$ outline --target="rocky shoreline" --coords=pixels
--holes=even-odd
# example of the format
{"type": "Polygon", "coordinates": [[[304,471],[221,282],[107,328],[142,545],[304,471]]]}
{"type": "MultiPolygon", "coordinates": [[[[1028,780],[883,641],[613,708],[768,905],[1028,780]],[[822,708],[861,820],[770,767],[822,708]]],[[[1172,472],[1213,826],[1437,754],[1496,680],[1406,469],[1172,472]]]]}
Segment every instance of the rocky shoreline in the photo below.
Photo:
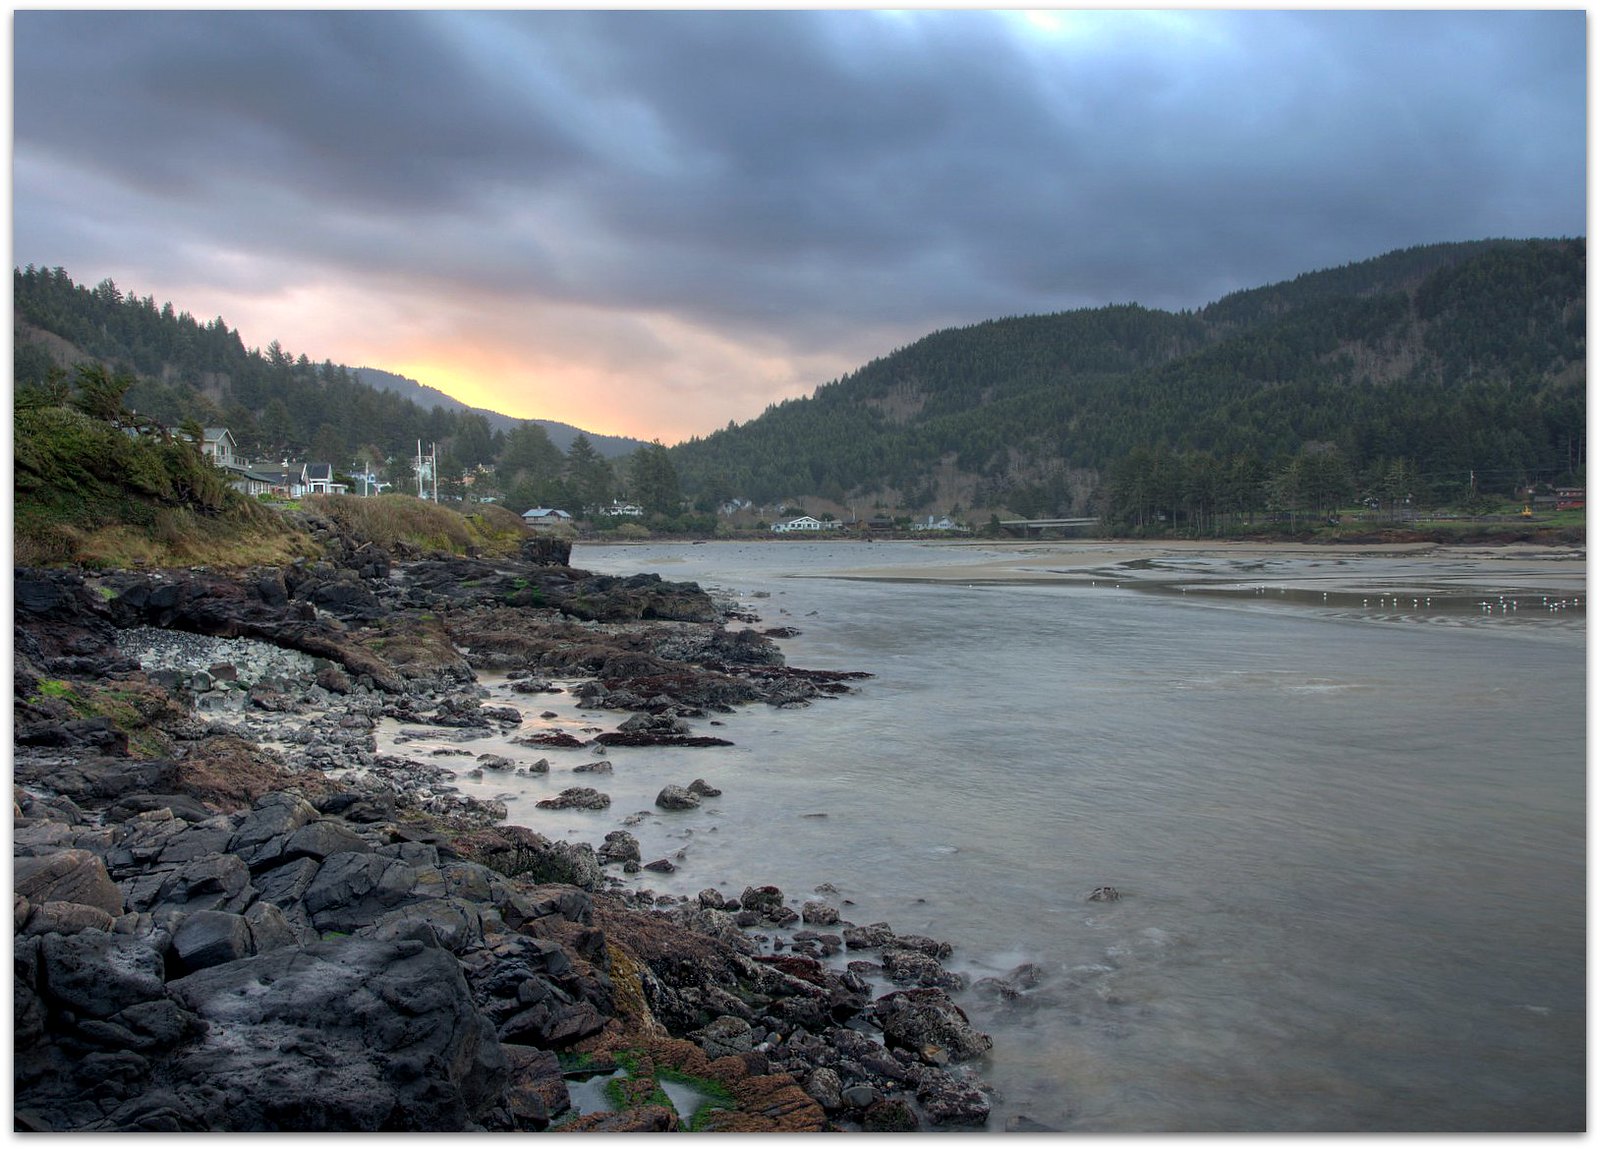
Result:
{"type": "MultiPolygon", "coordinates": [[[[791,669],[752,615],[691,585],[573,571],[562,548],[533,540],[518,559],[390,554],[311,520],[328,560],[248,573],[16,571],[14,841],[15,1127],[20,1130],[714,1130],[725,1131],[982,1129],[992,1096],[976,1073],[990,1044],[954,1002],[966,979],[943,966],[949,943],[843,920],[828,887],[799,899],[767,885],[677,899],[625,886],[615,876],[653,868],[624,828],[597,844],[555,841],[504,821],[499,804],[461,795],[440,763],[377,751],[380,720],[470,734],[516,730],[521,711],[486,704],[479,674],[508,675],[531,698],[573,679],[585,707],[623,714],[594,748],[706,739],[693,722],[746,705],[797,707],[847,692],[861,673],[791,669]]],[[[713,790],[697,780],[657,799],[663,807],[713,790]]],[[[588,792],[604,797],[601,757],[588,792]]]]}

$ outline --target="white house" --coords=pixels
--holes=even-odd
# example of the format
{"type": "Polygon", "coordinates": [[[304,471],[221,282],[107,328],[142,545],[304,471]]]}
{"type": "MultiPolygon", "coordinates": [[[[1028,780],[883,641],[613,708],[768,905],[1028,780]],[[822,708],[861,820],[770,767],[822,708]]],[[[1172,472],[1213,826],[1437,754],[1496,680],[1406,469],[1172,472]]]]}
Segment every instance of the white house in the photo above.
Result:
{"type": "Polygon", "coordinates": [[[238,458],[238,445],[228,428],[204,428],[201,446],[202,453],[217,465],[224,468],[243,465],[244,461],[238,458]]]}
{"type": "Polygon", "coordinates": [[[843,526],[837,520],[822,521],[808,515],[783,522],[771,524],[771,531],[779,533],[801,531],[818,531],[839,529],[843,526]]]}
{"type": "Polygon", "coordinates": [[[601,509],[599,514],[614,517],[628,517],[639,518],[644,516],[644,509],[636,504],[613,501],[609,506],[601,509]]]}
{"type": "Polygon", "coordinates": [[[335,481],[332,463],[307,462],[303,467],[301,474],[301,485],[307,494],[345,494],[349,491],[347,485],[335,481]]]}

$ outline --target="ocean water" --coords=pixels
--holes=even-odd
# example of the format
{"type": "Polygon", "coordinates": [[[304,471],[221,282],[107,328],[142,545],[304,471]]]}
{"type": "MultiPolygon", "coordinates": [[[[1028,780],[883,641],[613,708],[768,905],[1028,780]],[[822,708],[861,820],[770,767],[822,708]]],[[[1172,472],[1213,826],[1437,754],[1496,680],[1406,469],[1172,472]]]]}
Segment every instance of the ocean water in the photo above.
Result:
{"type": "MultiPolygon", "coordinates": [[[[855,693],[795,711],[752,708],[695,727],[734,740],[731,748],[550,751],[479,741],[469,749],[551,760],[550,775],[460,778],[463,791],[505,798],[512,822],[595,844],[634,812],[645,859],[675,858],[678,871],[633,880],[667,895],[772,883],[796,897],[829,883],[845,918],[950,940],[953,966],[977,978],[1034,963],[1039,981],[1013,1001],[968,992],[957,999],[996,1045],[978,1072],[996,1091],[991,1130],[1018,1116],[1072,1132],[1579,1130],[1585,1125],[1585,619],[1522,587],[1519,604],[1466,592],[1416,558],[1394,562],[1388,598],[1349,592],[1347,567],[1332,582],[1273,587],[1239,564],[1200,558],[1194,568],[1230,591],[1152,590],[1113,570],[1093,584],[997,585],[917,582],[917,568],[985,558],[984,549],[834,542],[577,547],[573,565],[607,573],[650,571],[736,594],[770,625],[801,629],[780,645],[793,666],[872,672],[855,693]],[[724,791],[693,812],[654,810],[659,787],[701,777],[724,791]],[[535,801],[577,784],[613,795],[606,812],[538,811],[535,801]],[[846,578],[852,567],[903,567],[904,582],[846,578]],[[1087,901],[1102,884],[1122,892],[1117,902],[1087,901]],[[604,755],[610,775],[571,772],[604,755]]],[[[622,716],[581,710],[570,695],[517,696],[494,690],[527,710],[525,728],[614,728],[622,716]]]]}

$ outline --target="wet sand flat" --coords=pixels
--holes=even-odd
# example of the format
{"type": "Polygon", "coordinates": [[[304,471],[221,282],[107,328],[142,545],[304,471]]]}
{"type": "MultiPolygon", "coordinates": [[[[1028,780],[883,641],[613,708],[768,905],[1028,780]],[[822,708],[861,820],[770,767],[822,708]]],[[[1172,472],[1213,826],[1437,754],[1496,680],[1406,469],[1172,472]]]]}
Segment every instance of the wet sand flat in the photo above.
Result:
{"type": "Polygon", "coordinates": [[[1274,587],[1384,593],[1434,590],[1545,592],[1580,595],[1586,588],[1586,553],[1583,547],[1444,545],[1431,543],[1340,545],[1278,543],[1138,542],[1088,541],[1081,543],[928,544],[942,553],[938,561],[924,555],[911,564],[846,566],[826,573],[829,577],[897,581],[987,583],[1113,582],[1215,588],[1255,586],[1269,582],[1274,587]]]}

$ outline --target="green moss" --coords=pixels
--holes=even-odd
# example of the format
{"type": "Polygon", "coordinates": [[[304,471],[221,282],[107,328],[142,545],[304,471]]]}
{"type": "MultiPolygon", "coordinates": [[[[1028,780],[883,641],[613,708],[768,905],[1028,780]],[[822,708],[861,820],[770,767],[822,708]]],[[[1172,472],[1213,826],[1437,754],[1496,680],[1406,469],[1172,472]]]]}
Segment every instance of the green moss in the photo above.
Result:
{"type": "Polygon", "coordinates": [[[720,1113],[738,1109],[736,1099],[721,1082],[699,1077],[671,1068],[656,1067],[653,1073],[646,1073],[644,1056],[637,1050],[615,1051],[603,1064],[582,1054],[558,1053],[558,1062],[565,1074],[591,1071],[597,1074],[611,1072],[614,1065],[625,1073],[604,1083],[603,1095],[611,1108],[620,1112],[644,1106],[659,1106],[675,1111],[676,1107],[662,1084],[666,1082],[681,1083],[706,1096],[682,1127],[691,1132],[702,1132],[714,1129],[714,1119],[720,1113]]]}
{"type": "Polygon", "coordinates": [[[608,1081],[603,1088],[604,1095],[615,1110],[623,1111],[643,1106],[659,1106],[672,1109],[672,1102],[660,1085],[656,1077],[640,1074],[641,1059],[638,1053],[633,1051],[622,1051],[615,1054],[615,1062],[625,1070],[625,1075],[608,1081]]]}

